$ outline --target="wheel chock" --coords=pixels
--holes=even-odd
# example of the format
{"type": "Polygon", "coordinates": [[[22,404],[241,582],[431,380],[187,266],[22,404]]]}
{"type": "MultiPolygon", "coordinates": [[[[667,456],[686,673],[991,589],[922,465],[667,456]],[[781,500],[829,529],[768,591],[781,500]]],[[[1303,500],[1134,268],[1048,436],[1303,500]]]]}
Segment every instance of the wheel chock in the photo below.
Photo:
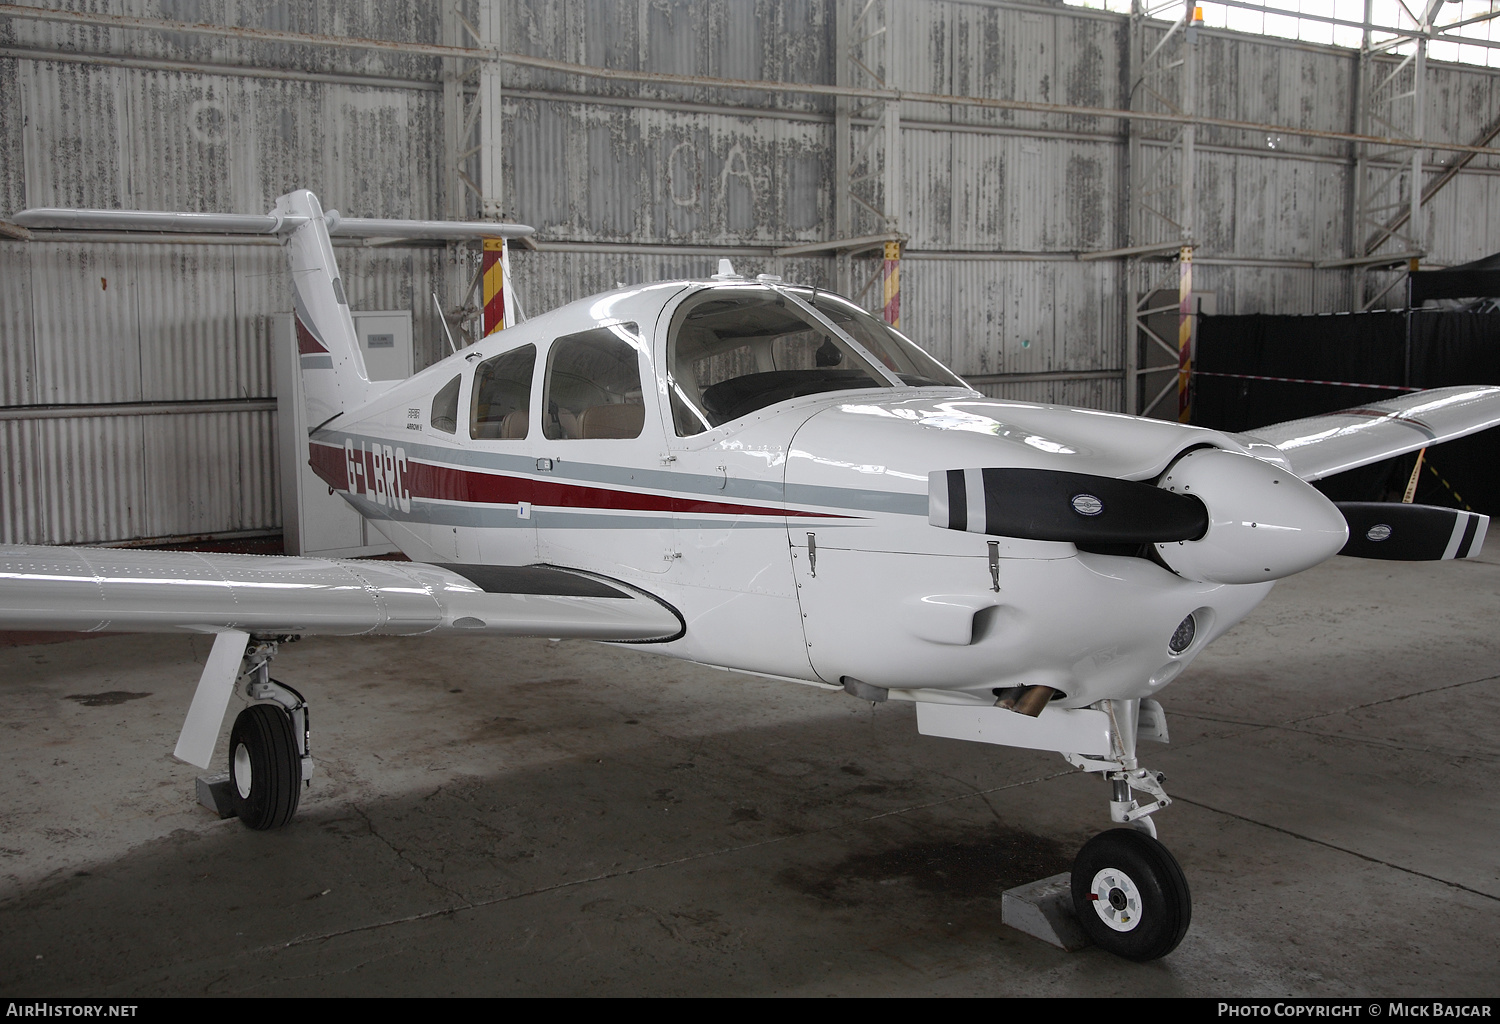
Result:
{"type": "Polygon", "coordinates": [[[228,772],[209,775],[199,775],[196,780],[196,792],[198,803],[213,812],[221,819],[231,818],[236,816],[231,797],[231,779],[228,772]]]}
{"type": "Polygon", "coordinates": [[[1072,906],[1070,874],[1065,872],[1008,890],[1002,894],[1002,923],[1066,951],[1073,952],[1092,944],[1077,920],[1072,906]]]}

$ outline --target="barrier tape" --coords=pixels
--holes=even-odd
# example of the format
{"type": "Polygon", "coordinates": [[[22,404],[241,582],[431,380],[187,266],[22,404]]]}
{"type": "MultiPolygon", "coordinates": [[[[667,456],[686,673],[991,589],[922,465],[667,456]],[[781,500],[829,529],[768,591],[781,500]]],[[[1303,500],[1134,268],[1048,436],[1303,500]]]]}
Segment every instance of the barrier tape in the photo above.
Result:
{"type": "Polygon", "coordinates": [[[1415,392],[1423,388],[1388,385],[1293,378],[1259,375],[1220,373],[1193,369],[1193,375],[1237,379],[1241,379],[1348,387],[1406,392],[1415,392]]]}
{"type": "Polygon", "coordinates": [[[1472,509],[1456,491],[1453,487],[1435,468],[1429,459],[1426,463],[1426,467],[1439,481],[1454,499],[1460,503],[1466,511],[1473,511],[1472,509]]]}

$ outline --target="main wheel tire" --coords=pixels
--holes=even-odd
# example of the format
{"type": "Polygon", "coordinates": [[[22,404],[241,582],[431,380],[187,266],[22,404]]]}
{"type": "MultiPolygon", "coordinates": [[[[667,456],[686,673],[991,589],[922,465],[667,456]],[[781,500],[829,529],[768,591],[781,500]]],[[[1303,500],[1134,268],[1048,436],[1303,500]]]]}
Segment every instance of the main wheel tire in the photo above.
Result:
{"type": "Polygon", "coordinates": [[[1159,841],[1133,827],[1105,831],[1089,841],[1078,854],[1072,870],[1071,884],[1073,907],[1083,929],[1095,944],[1126,959],[1141,962],[1158,959],[1174,950],[1185,935],[1191,920],[1191,899],[1186,879],[1177,861],[1159,841]]]}
{"type": "Polygon", "coordinates": [[[231,732],[229,751],[229,768],[231,779],[231,800],[237,816],[248,827],[259,830],[279,828],[290,820],[299,805],[302,785],[300,760],[290,716],[277,705],[253,703],[238,714],[231,732]]]}

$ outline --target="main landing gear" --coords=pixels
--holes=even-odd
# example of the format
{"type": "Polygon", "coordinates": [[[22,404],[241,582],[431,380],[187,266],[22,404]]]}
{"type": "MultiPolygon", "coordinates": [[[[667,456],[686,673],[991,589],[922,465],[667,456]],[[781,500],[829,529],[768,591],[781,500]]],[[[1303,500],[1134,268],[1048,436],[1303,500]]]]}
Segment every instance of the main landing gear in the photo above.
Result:
{"type": "Polygon", "coordinates": [[[301,693],[269,677],[269,662],[276,652],[277,640],[252,640],[242,664],[246,696],[258,702],[239,712],[231,731],[229,750],[230,802],[243,824],[260,831],[285,826],[297,810],[303,785],[310,784],[312,765],[309,749],[310,732],[308,707],[301,693]]]}
{"type": "Polygon", "coordinates": [[[1156,838],[1156,828],[1149,815],[1173,802],[1162,787],[1163,776],[1138,766],[1134,752],[1138,728],[1145,724],[1158,739],[1166,740],[1165,724],[1158,707],[1147,707],[1153,721],[1141,722],[1140,701],[1109,700],[1101,703],[1110,715],[1115,748],[1109,761],[1065,754],[1075,766],[1104,775],[1112,784],[1111,819],[1126,826],[1095,835],[1079,852],[1071,872],[1071,896],[1075,914],[1086,935],[1099,947],[1129,960],[1146,961],[1160,958],[1175,949],[1185,935],[1191,921],[1191,897],[1184,873],[1172,854],[1156,838]],[[1133,788],[1144,790],[1152,799],[1144,805],[1133,795],[1133,788]]]}

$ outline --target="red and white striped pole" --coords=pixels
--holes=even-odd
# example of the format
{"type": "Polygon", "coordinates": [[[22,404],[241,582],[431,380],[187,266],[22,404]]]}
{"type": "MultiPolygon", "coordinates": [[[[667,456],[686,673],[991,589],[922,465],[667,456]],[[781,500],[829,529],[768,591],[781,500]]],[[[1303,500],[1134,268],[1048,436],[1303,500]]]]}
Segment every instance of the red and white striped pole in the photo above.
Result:
{"type": "Polygon", "coordinates": [[[1178,414],[1179,422],[1188,423],[1191,418],[1191,389],[1193,320],[1191,304],[1192,292],[1192,246],[1181,246],[1179,261],[1180,272],[1179,283],[1179,335],[1178,414]]]}
{"type": "Polygon", "coordinates": [[[482,286],[483,316],[481,336],[488,336],[496,331],[514,325],[514,316],[509,299],[509,282],[508,249],[504,238],[485,238],[483,242],[482,265],[482,286]]]}
{"type": "Polygon", "coordinates": [[[884,246],[883,289],[883,319],[894,328],[900,330],[900,243],[895,241],[887,241],[884,246]]]}

